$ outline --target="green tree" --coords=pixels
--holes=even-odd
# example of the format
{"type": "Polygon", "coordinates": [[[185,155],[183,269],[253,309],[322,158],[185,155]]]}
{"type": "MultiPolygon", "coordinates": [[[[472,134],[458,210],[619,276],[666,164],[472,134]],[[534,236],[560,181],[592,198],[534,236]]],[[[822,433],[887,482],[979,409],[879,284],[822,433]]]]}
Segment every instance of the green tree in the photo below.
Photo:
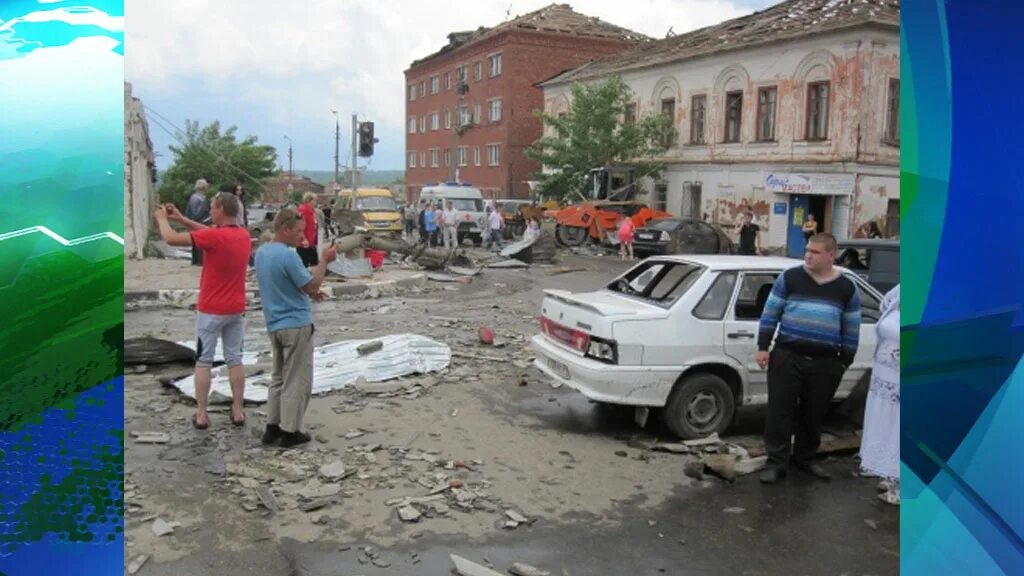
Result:
{"type": "Polygon", "coordinates": [[[246,188],[257,196],[263,191],[262,181],[277,173],[277,152],[272,146],[258,145],[256,136],[248,136],[241,140],[236,139],[236,127],[232,126],[221,132],[220,124],[216,121],[204,127],[197,122],[186,120],[186,129],[179,145],[170,147],[174,157],[173,163],[163,176],[160,194],[162,202],[172,202],[183,209],[188,197],[193,192],[195,180],[205,178],[210,186],[211,193],[225,186],[231,187],[239,181],[243,181],[246,188]]]}
{"type": "Polygon", "coordinates": [[[672,118],[662,114],[650,115],[632,122],[623,122],[624,113],[632,104],[635,95],[620,77],[614,76],[603,82],[592,85],[576,83],[571,87],[572,99],[571,109],[565,114],[553,115],[540,111],[536,112],[546,127],[552,128],[551,135],[541,137],[525,152],[528,157],[539,162],[552,171],[533,175],[538,184],[535,190],[540,198],[572,202],[586,197],[586,183],[590,170],[609,164],[635,166],[639,176],[657,177],[665,166],[659,160],[667,149],[664,143],[674,141],[677,135],[672,118]]]}

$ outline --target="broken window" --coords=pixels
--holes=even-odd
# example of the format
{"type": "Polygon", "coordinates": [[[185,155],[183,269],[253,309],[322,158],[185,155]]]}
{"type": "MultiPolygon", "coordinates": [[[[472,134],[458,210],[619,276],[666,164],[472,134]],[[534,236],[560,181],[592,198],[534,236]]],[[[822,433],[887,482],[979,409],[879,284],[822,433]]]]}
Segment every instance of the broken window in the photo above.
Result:
{"type": "Polygon", "coordinates": [[[775,141],[775,125],[777,94],[777,87],[759,88],[758,99],[757,140],[763,142],[775,141]]]}
{"type": "Polygon", "coordinates": [[[700,266],[690,263],[657,261],[647,261],[628,271],[609,285],[607,289],[629,296],[652,302],[660,306],[669,307],[692,286],[704,269],[700,266]]]}
{"type": "Polygon", "coordinates": [[[812,83],[808,85],[808,98],[807,131],[806,139],[810,141],[828,140],[829,93],[830,81],[812,83]]]}
{"type": "Polygon", "coordinates": [[[699,95],[692,98],[691,113],[690,140],[690,144],[705,144],[706,95],[699,95]]]}
{"type": "Polygon", "coordinates": [[[633,102],[626,105],[624,112],[623,123],[625,125],[632,125],[636,123],[637,115],[637,102],[633,102]]]}
{"type": "MultiPolygon", "coordinates": [[[[674,98],[669,98],[661,100],[661,113],[669,118],[670,123],[674,126],[675,118],[675,104],[676,102],[674,98]]],[[[671,136],[671,129],[663,138],[661,142],[662,146],[668,148],[674,145],[671,136]]]]}
{"type": "Polygon", "coordinates": [[[889,81],[888,99],[887,122],[885,136],[885,142],[899,146],[900,139],[900,80],[894,78],[889,81]]]}
{"type": "Polygon", "coordinates": [[[704,320],[722,320],[732,296],[736,278],[736,272],[722,272],[716,279],[693,311],[694,317],[704,320]]]}
{"type": "Polygon", "coordinates": [[[724,142],[731,143],[740,141],[741,134],[742,104],[743,94],[740,90],[736,92],[730,92],[726,94],[726,105],[724,142]]]}
{"type": "Polygon", "coordinates": [[[743,276],[734,310],[736,320],[759,320],[773,285],[777,277],[776,273],[750,273],[743,276]]]}

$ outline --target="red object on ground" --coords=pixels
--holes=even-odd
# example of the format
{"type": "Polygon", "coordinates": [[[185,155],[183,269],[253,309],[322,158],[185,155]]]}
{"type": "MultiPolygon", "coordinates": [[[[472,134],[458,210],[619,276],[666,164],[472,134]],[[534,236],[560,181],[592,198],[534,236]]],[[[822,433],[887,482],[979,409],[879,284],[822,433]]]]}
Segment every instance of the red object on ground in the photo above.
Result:
{"type": "Polygon", "coordinates": [[[494,333],[490,328],[486,327],[481,327],[478,332],[478,335],[482,343],[489,345],[493,344],[494,338],[494,333]]]}
{"type": "Polygon", "coordinates": [[[386,253],[385,251],[375,250],[367,250],[365,253],[370,262],[372,268],[377,269],[382,268],[383,263],[386,253]]]}

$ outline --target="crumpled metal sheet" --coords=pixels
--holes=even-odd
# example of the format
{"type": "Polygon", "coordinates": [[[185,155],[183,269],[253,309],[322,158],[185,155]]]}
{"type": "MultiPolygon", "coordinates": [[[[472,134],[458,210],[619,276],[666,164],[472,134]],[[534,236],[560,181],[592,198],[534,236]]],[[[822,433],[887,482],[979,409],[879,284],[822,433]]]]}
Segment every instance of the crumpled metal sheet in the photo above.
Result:
{"type": "MultiPolygon", "coordinates": [[[[323,394],[346,387],[362,377],[368,382],[380,382],[411,374],[435,372],[445,369],[451,363],[451,349],[445,344],[417,334],[398,334],[363,340],[349,340],[317,347],[314,351],[314,368],[313,395],[323,394]],[[363,356],[358,355],[357,349],[360,345],[378,340],[383,343],[382,349],[363,356]]],[[[269,369],[267,373],[247,378],[244,395],[246,401],[262,403],[267,401],[271,375],[269,369]]],[[[231,393],[226,366],[214,368],[211,386],[211,396],[219,395],[230,399],[231,393]]],[[[173,383],[175,387],[189,397],[195,398],[195,388],[193,375],[173,383]]]]}

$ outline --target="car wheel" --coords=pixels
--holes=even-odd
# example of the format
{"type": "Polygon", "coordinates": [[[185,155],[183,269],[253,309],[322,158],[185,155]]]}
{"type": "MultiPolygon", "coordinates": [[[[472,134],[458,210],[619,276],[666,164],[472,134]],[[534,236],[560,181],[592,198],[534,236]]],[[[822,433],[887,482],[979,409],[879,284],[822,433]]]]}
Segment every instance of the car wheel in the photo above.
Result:
{"type": "Polygon", "coordinates": [[[731,425],[735,410],[735,401],[732,391],[722,378],[713,374],[698,373],[686,377],[676,384],[669,398],[663,414],[664,421],[669,430],[682,439],[693,439],[705,437],[713,433],[722,433],[731,425]]]}

